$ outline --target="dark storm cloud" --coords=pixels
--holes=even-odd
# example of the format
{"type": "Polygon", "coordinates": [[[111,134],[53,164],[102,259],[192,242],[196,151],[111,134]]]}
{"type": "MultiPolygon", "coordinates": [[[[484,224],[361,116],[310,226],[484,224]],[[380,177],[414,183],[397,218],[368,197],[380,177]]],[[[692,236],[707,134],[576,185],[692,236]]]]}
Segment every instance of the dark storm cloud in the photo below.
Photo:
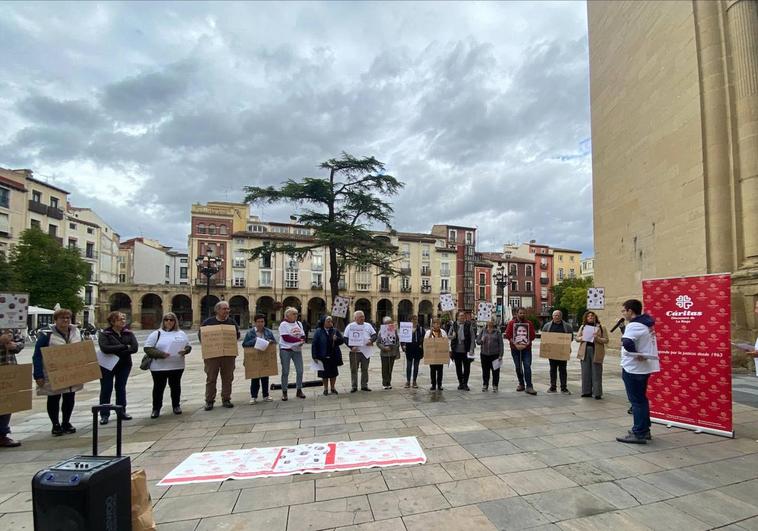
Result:
{"type": "MultiPolygon", "coordinates": [[[[75,188],[74,203],[95,208],[125,238],[139,233],[185,247],[189,205],[210,200],[241,200],[243,185],[275,185],[289,178],[324,175],[317,164],[346,150],[356,155],[375,155],[407,186],[394,201],[396,229],[427,232],[435,222],[478,226],[481,250],[496,250],[505,242],[531,239],[592,252],[587,45],[583,5],[563,3],[533,5],[517,3],[441,4],[419,3],[395,4],[281,4],[131,4],[71,5],[39,32],[30,23],[39,8],[25,4],[1,6],[2,22],[20,42],[14,45],[17,54],[32,49],[28,58],[9,58],[8,79],[34,80],[38,89],[31,95],[13,84],[6,100],[0,99],[0,117],[14,127],[0,135],[0,165],[38,169],[75,188]],[[77,32],[78,40],[64,40],[59,28],[78,25],[78,16],[89,30],[77,32]],[[73,174],[78,163],[92,174],[93,186],[75,186],[83,177],[73,174]],[[149,211],[135,226],[134,209],[149,211]],[[42,49],[54,49],[55,61],[42,57],[42,49]],[[99,172],[115,180],[103,189],[99,172]],[[341,19],[340,31],[332,31],[335,17],[341,19]]],[[[283,205],[255,209],[263,219],[286,220],[295,207],[283,205]]]]}

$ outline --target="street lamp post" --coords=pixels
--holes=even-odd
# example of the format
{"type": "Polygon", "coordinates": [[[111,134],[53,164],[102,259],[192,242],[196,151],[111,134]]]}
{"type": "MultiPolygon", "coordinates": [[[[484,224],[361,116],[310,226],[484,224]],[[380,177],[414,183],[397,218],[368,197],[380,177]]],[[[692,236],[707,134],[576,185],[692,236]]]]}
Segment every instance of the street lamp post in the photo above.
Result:
{"type": "Polygon", "coordinates": [[[209,302],[210,290],[210,279],[219,272],[223,264],[223,259],[220,257],[214,257],[212,252],[209,248],[204,256],[199,256],[196,260],[196,264],[198,269],[198,273],[206,277],[206,303],[208,306],[208,313],[207,317],[210,317],[212,312],[209,302]]]}
{"type": "Polygon", "coordinates": [[[498,325],[502,326],[505,315],[505,308],[504,287],[506,286],[507,276],[505,273],[505,267],[501,264],[499,264],[493,276],[495,280],[497,288],[497,294],[501,303],[498,309],[498,314],[499,320],[498,325]]]}

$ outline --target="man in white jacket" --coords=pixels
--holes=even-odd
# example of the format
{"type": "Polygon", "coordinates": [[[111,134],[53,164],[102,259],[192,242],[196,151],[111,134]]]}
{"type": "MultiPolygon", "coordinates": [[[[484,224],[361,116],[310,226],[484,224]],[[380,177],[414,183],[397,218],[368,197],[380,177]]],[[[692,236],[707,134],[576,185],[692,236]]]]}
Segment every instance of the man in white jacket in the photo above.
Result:
{"type": "Polygon", "coordinates": [[[660,371],[655,333],[653,329],[655,322],[652,317],[642,312],[642,304],[640,300],[632,299],[623,303],[622,315],[628,323],[622,337],[621,361],[622,371],[622,379],[625,385],[628,399],[631,404],[634,423],[632,428],[624,437],[617,437],[617,441],[625,443],[644,444],[651,439],[650,428],[651,424],[650,417],[649,403],[646,393],[650,374],[660,371]]]}

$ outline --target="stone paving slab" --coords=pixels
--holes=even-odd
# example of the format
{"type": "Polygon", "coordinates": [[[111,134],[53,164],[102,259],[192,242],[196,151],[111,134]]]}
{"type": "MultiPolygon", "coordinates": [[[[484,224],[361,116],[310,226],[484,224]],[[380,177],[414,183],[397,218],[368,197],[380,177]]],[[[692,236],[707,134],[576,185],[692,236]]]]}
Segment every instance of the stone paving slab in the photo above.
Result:
{"type": "MultiPolygon", "coordinates": [[[[431,394],[424,374],[419,390],[402,389],[402,368],[397,364],[393,391],[380,389],[380,363],[371,362],[371,392],[349,393],[349,376],[344,368],[338,380],[339,395],[322,396],[318,388],[306,388],[307,399],[281,402],[279,392],[272,392],[273,402],[250,405],[241,365],[237,368],[233,396],[236,408],[202,411],[204,376],[201,357],[192,352],[183,382],[183,415],[174,415],[165,407],[161,418],[149,419],[152,382],[147,372],[133,370],[128,386],[129,408],[135,419],[124,424],[124,449],[136,467],[145,467],[160,531],[349,529],[356,531],[528,529],[532,530],[651,529],[758,529],[758,409],[750,405],[734,404],[735,440],[653,424],[653,442],[643,446],[622,445],[614,440],[631,426],[625,395],[613,357],[606,364],[603,401],[578,397],[579,364],[569,362],[569,385],[575,395],[546,395],[547,361],[534,361],[535,398],[516,392],[512,368],[504,368],[499,394],[479,391],[480,363],[472,364],[471,392],[455,390],[454,373],[445,373],[445,391],[431,394]],[[157,481],[193,452],[373,438],[392,436],[417,436],[429,460],[420,465],[166,487],[156,487],[157,481]]],[[[11,425],[23,447],[0,451],[0,529],[32,529],[30,479],[37,470],[73,455],[91,452],[90,406],[97,401],[98,384],[90,383],[78,395],[73,421],[78,433],[52,439],[43,398],[35,398],[32,411],[14,414],[11,425]]],[[[106,455],[115,451],[115,421],[101,429],[101,447],[106,455]]]]}

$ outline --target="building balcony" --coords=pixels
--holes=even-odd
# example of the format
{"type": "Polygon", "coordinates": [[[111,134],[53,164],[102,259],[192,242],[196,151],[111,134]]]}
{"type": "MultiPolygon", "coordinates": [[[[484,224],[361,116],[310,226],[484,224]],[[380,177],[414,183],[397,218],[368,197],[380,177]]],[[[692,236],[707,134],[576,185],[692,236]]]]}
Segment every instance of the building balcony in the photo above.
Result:
{"type": "Polygon", "coordinates": [[[64,214],[62,210],[56,207],[48,206],[47,207],[47,212],[46,213],[48,217],[51,217],[55,219],[62,220],[64,216],[64,214]]]}
{"type": "Polygon", "coordinates": [[[319,264],[311,264],[310,270],[313,271],[323,271],[323,265],[319,264]]]}
{"type": "Polygon", "coordinates": [[[421,288],[421,293],[431,293],[432,289],[431,286],[426,286],[422,285],[421,288]]]}
{"type": "Polygon", "coordinates": [[[259,282],[259,288],[270,288],[272,287],[272,283],[270,282],[259,282]]]}
{"type": "Polygon", "coordinates": [[[4,230],[0,231],[0,238],[2,238],[11,239],[13,236],[13,232],[11,228],[10,227],[6,230],[4,230]]]}
{"type": "Polygon", "coordinates": [[[338,289],[341,290],[347,290],[347,285],[345,281],[341,280],[338,283],[338,289]]]}
{"type": "Polygon", "coordinates": [[[88,251],[90,252],[86,252],[85,251],[84,258],[93,260],[97,260],[98,258],[98,252],[96,251],[88,251]]]}
{"type": "Polygon", "coordinates": [[[379,291],[382,292],[390,292],[390,287],[388,286],[380,286],[379,291]]]}
{"type": "Polygon", "coordinates": [[[356,286],[356,291],[369,291],[371,288],[371,284],[369,283],[357,283],[356,286]]]}
{"type": "Polygon", "coordinates": [[[322,290],[323,288],[323,284],[321,283],[312,283],[311,285],[311,289],[314,290],[322,290]]]}
{"type": "Polygon", "coordinates": [[[541,263],[540,266],[541,269],[546,270],[548,269],[548,267],[547,263],[541,263]]]}
{"type": "Polygon", "coordinates": [[[400,268],[400,274],[406,276],[410,276],[412,273],[412,269],[409,267],[403,267],[405,268],[400,268]]]}
{"type": "Polygon", "coordinates": [[[246,285],[246,280],[243,278],[234,278],[232,282],[232,287],[245,287],[246,285]]]}
{"type": "Polygon", "coordinates": [[[404,293],[408,293],[411,292],[411,286],[405,286],[400,288],[400,291],[404,293]]]}
{"type": "Polygon", "coordinates": [[[426,267],[422,267],[421,270],[421,276],[431,276],[431,269],[426,267]]]}
{"type": "Polygon", "coordinates": [[[549,279],[547,278],[540,278],[540,284],[543,285],[548,285],[549,283],[549,279]]]}
{"type": "MultiPolygon", "coordinates": [[[[210,286],[223,287],[226,285],[225,279],[221,278],[222,279],[212,278],[210,280],[210,286]]],[[[207,284],[206,277],[195,278],[195,285],[205,287],[207,284]]]]}
{"type": "Polygon", "coordinates": [[[246,261],[244,260],[237,260],[235,259],[232,264],[232,267],[235,268],[240,268],[244,269],[246,266],[246,261]]]}
{"type": "Polygon", "coordinates": [[[299,282],[297,281],[286,281],[285,284],[285,288],[288,289],[298,289],[299,287],[299,282]]]}
{"type": "Polygon", "coordinates": [[[47,205],[37,201],[29,200],[28,203],[28,209],[33,212],[44,215],[47,215],[47,205]]]}

